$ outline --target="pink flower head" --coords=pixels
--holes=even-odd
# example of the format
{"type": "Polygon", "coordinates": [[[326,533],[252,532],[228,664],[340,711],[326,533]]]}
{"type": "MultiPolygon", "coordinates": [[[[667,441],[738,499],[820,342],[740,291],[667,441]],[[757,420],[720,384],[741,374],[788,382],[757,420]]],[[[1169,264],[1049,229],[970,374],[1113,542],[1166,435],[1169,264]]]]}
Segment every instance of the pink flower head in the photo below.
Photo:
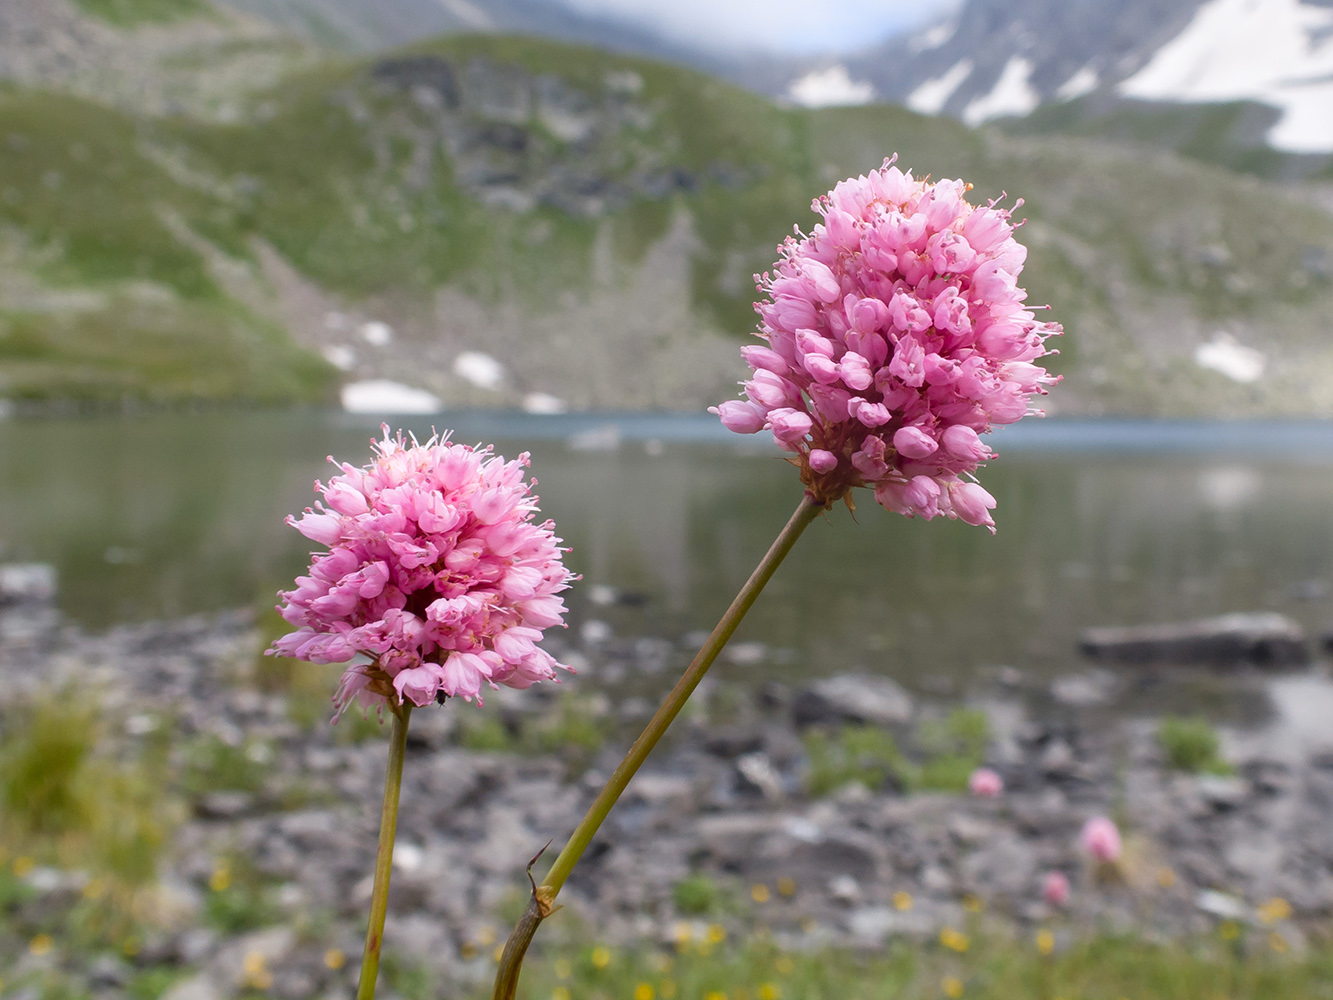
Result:
{"type": "Polygon", "coordinates": [[[1045,875],[1042,885],[1042,897],[1050,906],[1063,907],[1068,902],[1071,889],[1069,880],[1064,873],[1057,871],[1051,871],[1045,875]]]}
{"type": "Polygon", "coordinates": [[[512,461],[435,436],[424,443],[391,436],[385,424],[383,440],[371,444],[376,458],[363,468],[336,463],[343,473],[316,487],[324,501],[287,522],[329,551],[314,553],[308,576],[297,577],[295,590],[280,593],[279,612],[297,630],[277,640],[269,652],[321,663],[346,662],[361,653],[371,661],[348,666],[334,700],[340,715],[354,697],[366,706],[408,702],[420,706],[449,697],[478,698],[483,685],[522,688],[555,676],[556,660],[535,645],[546,626],[563,625],[564,603],[558,595],[571,581],[552,522],[534,523],[537,501],[523,477],[527,453],[512,461]]]}
{"type": "Polygon", "coordinates": [[[1090,818],[1083,827],[1080,840],[1083,850],[1094,860],[1100,863],[1113,863],[1120,858],[1122,850],[1121,836],[1114,822],[1103,816],[1090,818]]]}
{"type": "Polygon", "coordinates": [[[980,797],[997,797],[1003,792],[1004,786],[1003,780],[999,774],[992,769],[983,767],[973,771],[969,778],[969,789],[973,795],[980,797]]]}
{"type": "Polygon", "coordinates": [[[827,506],[856,486],[872,487],[877,501],[890,510],[927,519],[942,515],[993,529],[994,497],[967,477],[993,454],[978,436],[1032,412],[1029,400],[1059,379],[1032,362],[1047,354],[1045,339],[1062,331],[1057,323],[1037,322],[1017,281],[1027,251],[1015,241],[1009,212],[993,203],[975,207],[963,197],[971,187],[958,180],[918,181],[886,161],[881,169],[840,183],[812,206],[823,218],[810,235],[787,238],[773,273],[755,277],[761,292],[759,337],[768,343],[742,350],[754,374],[744,385],[744,399],[711,408],[729,429],[743,434],[767,429],[798,466],[810,497],[827,506]]]}

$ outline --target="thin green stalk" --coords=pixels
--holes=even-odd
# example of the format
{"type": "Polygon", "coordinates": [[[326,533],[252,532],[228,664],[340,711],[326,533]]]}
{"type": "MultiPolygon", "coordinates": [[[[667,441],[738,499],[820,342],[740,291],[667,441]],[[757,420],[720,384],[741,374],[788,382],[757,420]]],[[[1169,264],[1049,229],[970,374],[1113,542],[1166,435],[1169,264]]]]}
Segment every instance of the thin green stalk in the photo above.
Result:
{"type": "Polygon", "coordinates": [[[556,859],[541,886],[534,886],[531,902],[503,951],[492,1000],[513,1000],[523,956],[540,922],[554,910],[553,901],[624,789],[671,724],[802,532],[825,507],[806,495],[689,666],[603,788],[556,859]]]}
{"type": "Polygon", "coordinates": [[[393,715],[389,756],[386,772],[380,831],[375,866],[370,916],[356,1000],[373,1000],[383,941],[383,932],[386,914],[408,724],[412,706],[406,703],[391,709],[393,715]]]}

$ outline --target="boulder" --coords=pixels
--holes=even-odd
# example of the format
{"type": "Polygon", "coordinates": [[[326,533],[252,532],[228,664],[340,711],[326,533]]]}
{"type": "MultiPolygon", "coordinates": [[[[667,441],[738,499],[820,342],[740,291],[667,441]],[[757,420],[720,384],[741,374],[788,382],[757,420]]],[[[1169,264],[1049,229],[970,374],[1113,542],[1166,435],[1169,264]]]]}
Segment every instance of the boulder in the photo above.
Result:
{"type": "Polygon", "coordinates": [[[912,697],[898,684],[889,678],[864,675],[841,675],[821,680],[802,690],[793,701],[793,717],[798,726],[847,722],[883,725],[902,724],[911,720],[913,709],[912,697]]]}
{"type": "Polygon", "coordinates": [[[1228,666],[1247,664],[1262,666],[1300,665],[1310,661],[1305,635],[1301,626],[1290,618],[1273,612],[1232,613],[1212,618],[1173,623],[1092,628],[1085,630],[1080,639],[1080,649],[1085,655],[1102,661],[1135,664],[1171,663],[1228,666]]]}
{"type": "Polygon", "coordinates": [[[57,586],[57,573],[52,565],[40,563],[10,563],[0,565],[0,606],[8,604],[48,602],[54,598],[57,586]]]}

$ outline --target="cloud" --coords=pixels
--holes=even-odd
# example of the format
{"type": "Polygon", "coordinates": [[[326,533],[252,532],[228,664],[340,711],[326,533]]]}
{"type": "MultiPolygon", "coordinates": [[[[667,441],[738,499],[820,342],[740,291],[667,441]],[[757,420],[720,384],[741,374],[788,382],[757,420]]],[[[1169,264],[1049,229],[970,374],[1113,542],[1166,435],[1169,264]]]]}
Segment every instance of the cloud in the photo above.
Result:
{"type": "Polygon", "coordinates": [[[646,26],[674,40],[696,46],[723,50],[758,49],[795,54],[851,51],[871,45],[893,34],[918,26],[957,6],[956,0],[723,0],[562,0],[568,6],[585,13],[614,16],[646,26]]]}

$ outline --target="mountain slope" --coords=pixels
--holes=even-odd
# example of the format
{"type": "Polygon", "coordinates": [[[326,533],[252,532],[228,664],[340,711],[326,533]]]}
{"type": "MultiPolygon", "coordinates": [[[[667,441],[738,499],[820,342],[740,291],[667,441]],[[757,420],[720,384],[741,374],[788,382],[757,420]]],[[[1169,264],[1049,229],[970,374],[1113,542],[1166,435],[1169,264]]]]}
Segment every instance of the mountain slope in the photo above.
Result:
{"type": "Polygon", "coordinates": [[[877,166],[893,150],[919,173],[967,178],[981,195],[1023,194],[1030,259],[1023,281],[1068,329],[1056,367],[1068,376],[1053,404],[1061,412],[1153,414],[1333,414],[1333,360],[1325,319],[1333,310],[1333,219],[1295,193],[1185,161],[1094,141],[1010,137],[887,106],[818,110],[785,109],[695,72],[598,50],[502,36],[453,37],[368,59],[326,61],[240,100],[231,121],[189,115],[133,116],[73,97],[10,89],[0,100],[0,394],[19,399],[318,398],[332,383],[321,353],[353,379],[388,378],[430,391],[450,405],[520,405],[535,395],[580,407],[696,408],[730,395],[741,367],[735,348],[753,324],[753,273],[771,267],[775,246],[794,224],[813,225],[810,200],[841,177],[877,166]]]}

